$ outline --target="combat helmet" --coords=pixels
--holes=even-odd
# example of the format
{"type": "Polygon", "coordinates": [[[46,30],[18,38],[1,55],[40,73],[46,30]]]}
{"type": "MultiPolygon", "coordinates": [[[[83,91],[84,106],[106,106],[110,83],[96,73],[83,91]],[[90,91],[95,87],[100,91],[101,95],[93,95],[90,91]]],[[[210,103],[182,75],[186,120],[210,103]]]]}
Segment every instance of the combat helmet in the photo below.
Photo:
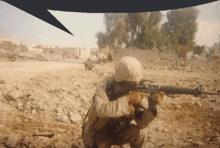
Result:
{"type": "Polygon", "coordinates": [[[117,82],[121,82],[125,81],[128,82],[132,82],[139,83],[142,78],[143,80],[143,70],[141,64],[136,58],[128,56],[124,56],[117,64],[115,70],[115,79],[117,82]]]}

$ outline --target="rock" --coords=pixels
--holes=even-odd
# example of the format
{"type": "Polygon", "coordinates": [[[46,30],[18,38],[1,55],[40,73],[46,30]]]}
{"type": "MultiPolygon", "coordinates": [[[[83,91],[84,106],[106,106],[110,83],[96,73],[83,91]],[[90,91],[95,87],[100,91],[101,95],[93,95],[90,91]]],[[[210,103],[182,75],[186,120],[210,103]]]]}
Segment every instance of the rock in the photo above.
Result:
{"type": "Polygon", "coordinates": [[[12,105],[14,104],[14,101],[8,101],[9,104],[12,105]]]}
{"type": "Polygon", "coordinates": [[[74,113],[70,112],[69,116],[70,114],[70,118],[71,122],[75,123],[73,122],[75,122],[83,120],[82,119],[82,118],[79,113],[74,113]]]}
{"type": "Polygon", "coordinates": [[[67,101],[71,101],[71,99],[70,98],[66,98],[67,101]]]}
{"type": "Polygon", "coordinates": [[[3,96],[5,99],[6,100],[9,102],[10,101],[16,101],[14,98],[9,95],[3,95],[3,96]]]}
{"type": "Polygon", "coordinates": [[[22,97],[22,95],[23,95],[21,91],[17,90],[16,90],[14,91],[13,91],[9,93],[12,97],[16,99],[20,97],[22,97]]]}
{"type": "Polygon", "coordinates": [[[14,90],[16,91],[13,91],[8,94],[4,96],[7,101],[16,101],[20,96],[21,98],[22,94],[19,90],[14,90]]]}
{"type": "Polygon", "coordinates": [[[80,95],[81,101],[84,103],[88,102],[90,98],[86,97],[88,96],[80,95]]]}
{"type": "Polygon", "coordinates": [[[25,102],[27,103],[23,106],[29,111],[31,107],[31,102],[25,102]]]}
{"type": "Polygon", "coordinates": [[[157,144],[157,139],[153,137],[151,137],[150,140],[150,142],[155,144],[156,142],[157,144]]]}
{"type": "Polygon", "coordinates": [[[62,109],[61,108],[58,108],[54,109],[56,113],[62,113],[62,109]]]}
{"type": "Polygon", "coordinates": [[[68,118],[68,117],[64,115],[61,115],[57,116],[56,120],[62,122],[66,122],[68,118]]]}
{"type": "Polygon", "coordinates": [[[35,109],[31,111],[32,114],[36,114],[36,110],[35,109]]]}
{"type": "Polygon", "coordinates": [[[30,141],[30,137],[29,136],[25,136],[23,142],[24,145],[28,145],[30,141]]]}
{"type": "Polygon", "coordinates": [[[162,127],[156,127],[156,129],[154,130],[158,131],[162,131],[162,127]]]}
{"type": "Polygon", "coordinates": [[[204,140],[207,141],[207,142],[211,140],[209,137],[204,140]]]}
{"type": "Polygon", "coordinates": [[[193,96],[191,96],[190,99],[194,101],[196,98],[193,96]]]}
{"type": "Polygon", "coordinates": [[[208,121],[206,124],[209,128],[211,125],[208,121]]]}
{"type": "Polygon", "coordinates": [[[88,109],[82,109],[80,113],[83,115],[86,115],[88,111],[88,109]]]}
{"type": "Polygon", "coordinates": [[[204,144],[201,142],[193,142],[193,144],[192,142],[193,146],[200,146],[204,144]]]}
{"type": "Polygon", "coordinates": [[[172,143],[174,146],[178,146],[176,145],[180,146],[183,142],[177,139],[178,138],[174,138],[172,139],[172,143]]]}
{"type": "Polygon", "coordinates": [[[17,143],[17,136],[15,135],[11,135],[7,138],[6,145],[9,147],[15,147],[17,143]]]}
{"type": "Polygon", "coordinates": [[[17,106],[18,110],[21,110],[23,105],[21,102],[18,102],[17,106]]]}
{"type": "Polygon", "coordinates": [[[202,106],[201,102],[199,101],[195,102],[198,104],[196,105],[202,106]]]}
{"type": "Polygon", "coordinates": [[[62,129],[60,128],[56,130],[60,133],[64,133],[65,131],[65,129],[62,129]]]}
{"type": "Polygon", "coordinates": [[[168,129],[164,128],[162,131],[166,133],[168,132],[168,129]]]}
{"type": "Polygon", "coordinates": [[[0,84],[5,84],[6,82],[2,79],[0,79],[0,84]]]}
{"type": "Polygon", "coordinates": [[[7,148],[2,144],[0,144],[0,148],[7,148]]]}
{"type": "Polygon", "coordinates": [[[179,105],[175,106],[178,108],[181,108],[181,106],[179,105]]]}
{"type": "Polygon", "coordinates": [[[79,144],[73,143],[71,146],[71,148],[81,148],[77,145],[79,144]]]}
{"type": "Polygon", "coordinates": [[[75,83],[72,84],[78,87],[80,87],[80,86],[76,81],[75,83]]]}
{"type": "Polygon", "coordinates": [[[162,141],[160,142],[159,143],[158,141],[157,146],[160,147],[164,146],[164,142],[162,141]]]}

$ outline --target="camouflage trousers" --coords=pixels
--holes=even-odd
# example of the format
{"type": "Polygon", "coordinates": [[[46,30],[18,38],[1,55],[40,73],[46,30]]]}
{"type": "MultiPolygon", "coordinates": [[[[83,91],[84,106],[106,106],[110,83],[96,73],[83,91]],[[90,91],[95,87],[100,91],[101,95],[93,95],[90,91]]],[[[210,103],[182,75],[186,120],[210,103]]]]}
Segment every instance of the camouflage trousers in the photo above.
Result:
{"type": "Polygon", "coordinates": [[[95,145],[91,147],[82,147],[85,148],[109,148],[114,145],[122,146],[123,145],[129,143],[131,148],[146,148],[147,146],[147,132],[145,128],[143,129],[138,129],[140,128],[136,125],[130,125],[125,129],[123,130],[119,133],[112,135],[114,134],[109,134],[105,132],[100,132],[96,133],[94,140],[95,141],[95,145]]]}

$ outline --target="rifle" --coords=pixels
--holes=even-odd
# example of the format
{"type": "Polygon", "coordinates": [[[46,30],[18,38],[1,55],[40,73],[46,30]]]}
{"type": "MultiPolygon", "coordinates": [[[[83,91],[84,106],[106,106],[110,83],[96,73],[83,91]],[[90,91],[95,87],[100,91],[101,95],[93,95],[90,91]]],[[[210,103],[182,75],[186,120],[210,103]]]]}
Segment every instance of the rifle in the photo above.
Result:
{"type": "Polygon", "coordinates": [[[132,85],[120,84],[118,85],[123,85],[123,87],[120,87],[119,93],[115,94],[116,96],[120,94],[123,95],[128,94],[128,92],[133,91],[142,92],[150,94],[151,96],[160,92],[161,91],[165,93],[166,94],[190,94],[196,96],[198,96],[202,94],[215,95],[220,95],[220,91],[218,89],[218,91],[214,93],[210,92],[206,92],[202,91],[202,85],[194,89],[181,88],[177,87],[166,86],[152,85],[146,85],[144,84],[144,80],[143,80],[137,85],[132,85]]]}
{"type": "MultiPolygon", "coordinates": [[[[155,103],[152,98],[153,95],[157,94],[161,91],[165,93],[166,94],[190,94],[196,96],[198,96],[202,94],[215,95],[220,95],[220,91],[219,90],[215,93],[210,92],[206,92],[202,91],[202,85],[194,89],[181,88],[177,87],[166,86],[152,85],[145,85],[144,82],[146,80],[142,80],[138,85],[134,84],[129,84],[126,82],[116,82],[116,86],[119,85],[123,86],[121,87],[117,87],[118,91],[113,95],[114,99],[117,99],[117,97],[123,96],[128,94],[130,91],[134,91],[147,93],[151,95],[150,96],[148,100],[149,107],[151,110],[154,116],[157,116],[157,110],[155,104],[155,103]]],[[[135,116],[140,117],[142,116],[142,112],[141,114],[135,116]]],[[[135,106],[140,106],[138,105],[137,105],[135,106]]]]}

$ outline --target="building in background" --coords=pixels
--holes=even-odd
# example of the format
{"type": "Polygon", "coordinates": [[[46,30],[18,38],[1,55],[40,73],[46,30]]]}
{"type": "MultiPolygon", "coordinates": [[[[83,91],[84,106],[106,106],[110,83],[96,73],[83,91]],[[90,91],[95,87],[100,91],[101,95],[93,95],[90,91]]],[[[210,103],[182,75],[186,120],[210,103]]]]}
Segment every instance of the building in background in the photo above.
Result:
{"type": "Polygon", "coordinates": [[[99,48],[91,48],[90,51],[91,56],[98,56],[99,50],[99,48]]]}

